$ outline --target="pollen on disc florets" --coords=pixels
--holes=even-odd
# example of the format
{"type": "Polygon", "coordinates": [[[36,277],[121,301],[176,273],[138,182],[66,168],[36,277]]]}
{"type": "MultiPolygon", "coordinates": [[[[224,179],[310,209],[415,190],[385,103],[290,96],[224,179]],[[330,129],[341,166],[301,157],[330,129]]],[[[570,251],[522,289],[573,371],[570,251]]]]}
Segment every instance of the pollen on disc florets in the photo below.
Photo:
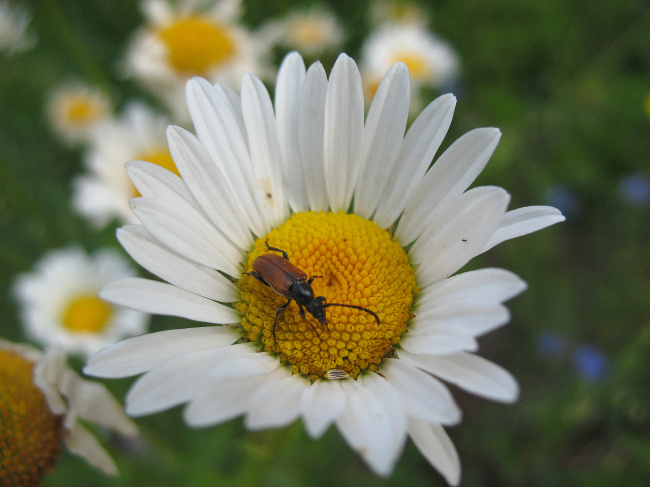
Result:
{"type": "Polygon", "coordinates": [[[16,353],[6,350],[0,350],[0,487],[17,486],[34,487],[40,485],[42,479],[55,465],[60,453],[63,433],[62,417],[53,414],[42,391],[33,382],[33,363],[16,353]]]}
{"type": "Polygon", "coordinates": [[[249,275],[243,275],[239,282],[242,300],[236,307],[245,315],[241,323],[249,340],[262,343],[264,351],[278,353],[281,361],[291,365],[293,371],[315,380],[333,369],[342,370],[355,379],[363,370],[376,370],[382,359],[390,353],[404,331],[412,315],[410,311],[417,288],[413,269],[403,248],[393,240],[389,233],[370,221],[355,215],[342,213],[302,212],[293,215],[288,221],[262,238],[257,240],[245,266],[245,272],[251,272],[254,259],[269,252],[265,243],[285,251],[289,256],[290,262],[310,276],[322,276],[313,281],[314,296],[324,296],[328,303],[338,303],[364,307],[376,313],[380,321],[379,325],[371,314],[357,309],[333,306],[326,308],[327,326],[323,327],[307,312],[306,317],[309,323],[300,317],[298,305],[293,301],[278,320],[275,341],[272,328],[276,310],[289,299],[278,294],[249,275]]]}

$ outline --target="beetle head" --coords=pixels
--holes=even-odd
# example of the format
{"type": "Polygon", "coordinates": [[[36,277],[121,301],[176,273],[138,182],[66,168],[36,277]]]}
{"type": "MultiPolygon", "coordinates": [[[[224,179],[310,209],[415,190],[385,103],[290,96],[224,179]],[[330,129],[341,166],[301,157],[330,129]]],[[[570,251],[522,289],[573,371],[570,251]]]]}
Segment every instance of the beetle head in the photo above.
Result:
{"type": "Polygon", "coordinates": [[[315,298],[309,302],[305,304],[305,307],[308,312],[317,319],[322,326],[326,326],[327,322],[325,312],[325,310],[323,306],[326,300],[326,298],[322,296],[315,298]]]}

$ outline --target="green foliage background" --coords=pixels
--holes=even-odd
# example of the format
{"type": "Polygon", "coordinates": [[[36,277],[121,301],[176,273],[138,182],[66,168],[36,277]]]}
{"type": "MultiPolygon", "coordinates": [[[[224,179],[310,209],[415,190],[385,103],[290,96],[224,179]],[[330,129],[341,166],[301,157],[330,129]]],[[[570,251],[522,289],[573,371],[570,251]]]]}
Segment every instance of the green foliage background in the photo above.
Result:
{"type": "MultiPolygon", "coordinates": [[[[464,423],[449,430],[462,458],[463,486],[650,485],[650,206],[626,202],[619,190],[619,180],[633,173],[650,178],[650,121],[643,104],[650,91],[650,3],[644,1],[586,0],[470,0],[421,3],[432,19],[429,26],[458,50],[462,64],[456,115],[445,145],[474,127],[497,126],[504,132],[501,143],[477,184],[503,185],[512,195],[512,207],[537,204],[559,204],[548,195],[559,192],[570,197],[567,223],[503,244],[469,264],[473,267],[499,266],[516,272],[529,283],[529,290],[509,304],[513,322],[481,340],[481,354],[509,369],[521,383],[521,399],[514,405],[496,404],[453,390],[464,412],[464,423]],[[592,344],[609,361],[606,375],[590,382],[575,370],[572,353],[583,344],[592,344]],[[551,358],[540,351],[539,340],[551,333],[565,343],[565,352],[551,358]]],[[[33,11],[32,26],[40,38],[35,50],[0,60],[0,337],[25,341],[10,288],[14,275],[28,270],[45,251],[78,241],[89,250],[106,245],[118,248],[113,228],[95,233],[70,207],[70,178],[82,172],[81,153],[64,148],[50,132],[42,110],[49,89],[68,79],[81,78],[106,88],[119,103],[148,97],[136,84],[118,78],[115,67],[132,32],[142,21],[136,1],[43,0],[22,2],[33,11]]],[[[352,486],[445,485],[410,442],[390,479],[375,477],[332,427],[321,441],[310,440],[300,423],[278,431],[248,433],[239,420],[199,431],[185,427],[178,409],[137,420],[142,432],[142,443],[128,444],[116,438],[102,437],[121,469],[121,477],[109,478],[66,452],[44,486],[291,486],[332,485],[352,486]]],[[[370,28],[366,18],[367,0],[330,0],[351,35],[345,50],[357,59],[360,44],[370,28]]],[[[297,0],[245,0],[247,23],[254,26],[297,5],[297,0]]],[[[106,383],[121,399],[132,380],[106,383]]],[[[176,320],[156,317],[152,329],[175,328],[176,320]]],[[[329,70],[334,58],[322,60],[329,70]]]]}

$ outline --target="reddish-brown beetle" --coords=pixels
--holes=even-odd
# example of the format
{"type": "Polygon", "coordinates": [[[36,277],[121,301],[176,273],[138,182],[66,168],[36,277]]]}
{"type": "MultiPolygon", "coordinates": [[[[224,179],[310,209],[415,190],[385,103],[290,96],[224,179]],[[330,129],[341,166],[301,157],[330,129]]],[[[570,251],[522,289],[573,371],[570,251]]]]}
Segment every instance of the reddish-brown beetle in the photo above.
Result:
{"type": "Polygon", "coordinates": [[[305,317],[305,308],[323,327],[327,326],[325,308],[333,306],[340,306],[362,310],[372,315],[379,325],[380,321],[376,313],[368,309],[359,306],[337,303],[326,303],[326,298],[322,296],[314,297],[314,292],[311,285],[314,279],[323,276],[313,276],[308,278],[306,273],[289,262],[288,254],[283,250],[269,246],[268,241],[265,241],[268,250],[282,253],[282,257],[274,254],[265,254],[255,259],[252,265],[254,271],[243,274],[250,275],[279,294],[288,298],[288,301],[277,309],[272,330],[274,340],[276,340],[276,327],[279,317],[286,309],[293,299],[299,307],[300,316],[308,322],[314,331],[319,334],[313,326],[305,317]]]}

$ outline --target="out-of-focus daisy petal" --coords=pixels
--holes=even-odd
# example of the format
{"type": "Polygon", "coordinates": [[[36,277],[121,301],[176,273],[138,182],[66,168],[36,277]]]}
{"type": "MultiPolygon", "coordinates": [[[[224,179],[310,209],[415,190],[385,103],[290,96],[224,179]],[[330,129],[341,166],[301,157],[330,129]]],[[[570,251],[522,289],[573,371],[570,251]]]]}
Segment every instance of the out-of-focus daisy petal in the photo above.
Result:
{"type": "Polygon", "coordinates": [[[338,417],[346,406],[346,398],[345,394],[342,390],[338,381],[316,381],[303,395],[300,403],[301,413],[308,433],[315,438],[319,438],[326,430],[338,417]]]}

